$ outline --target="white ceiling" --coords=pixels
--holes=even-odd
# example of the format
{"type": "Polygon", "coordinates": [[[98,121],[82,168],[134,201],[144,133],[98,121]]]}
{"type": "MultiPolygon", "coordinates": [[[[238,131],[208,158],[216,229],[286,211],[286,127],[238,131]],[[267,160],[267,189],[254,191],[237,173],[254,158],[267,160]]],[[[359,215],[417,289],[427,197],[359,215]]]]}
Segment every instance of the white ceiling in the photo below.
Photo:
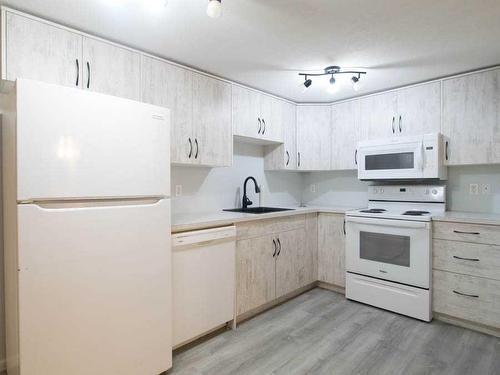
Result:
{"type": "Polygon", "coordinates": [[[327,77],[317,78],[304,94],[298,72],[320,70],[329,65],[365,68],[368,72],[360,95],[500,63],[500,0],[494,0],[293,0],[223,0],[223,16],[219,19],[210,19],[205,13],[207,0],[169,0],[167,8],[150,6],[156,0],[7,0],[0,3],[139,49],[299,102],[327,102],[355,96],[347,78],[338,93],[332,94],[326,93],[327,77]]]}

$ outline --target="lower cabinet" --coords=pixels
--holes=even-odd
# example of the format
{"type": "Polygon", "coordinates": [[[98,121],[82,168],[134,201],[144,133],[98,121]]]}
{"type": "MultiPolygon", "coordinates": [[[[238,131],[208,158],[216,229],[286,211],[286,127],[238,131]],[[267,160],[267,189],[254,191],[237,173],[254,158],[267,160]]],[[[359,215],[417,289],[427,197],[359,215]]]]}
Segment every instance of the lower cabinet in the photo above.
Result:
{"type": "Polygon", "coordinates": [[[342,214],[334,214],[320,213],[318,217],[318,280],[330,284],[342,287],[345,287],[345,216],[342,214]]]}
{"type": "Polygon", "coordinates": [[[307,242],[306,223],[313,219],[305,215],[296,215],[290,217],[271,220],[244,223],[237,225],[236,264],[236,316],[244,314],[305,286],[312,283],[316,280],[315,271],[315,262],[316,256],[314,247],[310,247],[307,242]]]}
{"type": "Polygon", "coordinates": [[[500,226],[471,224],[447,222],[434,222],[433,227],[433,311],[437,314],[453,320],[463,321],[463,324],[493,333],[500,337],[500,226]]]}

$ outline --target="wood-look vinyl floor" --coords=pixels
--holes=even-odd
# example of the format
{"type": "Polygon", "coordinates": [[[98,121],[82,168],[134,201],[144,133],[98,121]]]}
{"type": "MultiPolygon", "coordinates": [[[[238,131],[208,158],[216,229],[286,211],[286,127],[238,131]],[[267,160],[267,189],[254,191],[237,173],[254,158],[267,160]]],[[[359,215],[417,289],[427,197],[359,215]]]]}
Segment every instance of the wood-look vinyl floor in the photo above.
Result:
{"type": "Polygon", "coordinates": [[[264,375],[325,374],[329,375],[358,374],[447,374],[451,375],[464,374],[478,375],[500,374],[500,339],[437,321],[426,323],[345,299],[343,295],[317,288],[243,323],[234,331],[227,331],[186,350],[180,350],[174,354],[174,365],[167,375],[221,375],[230,374],[245,375],[249,374],[264,375]]]}

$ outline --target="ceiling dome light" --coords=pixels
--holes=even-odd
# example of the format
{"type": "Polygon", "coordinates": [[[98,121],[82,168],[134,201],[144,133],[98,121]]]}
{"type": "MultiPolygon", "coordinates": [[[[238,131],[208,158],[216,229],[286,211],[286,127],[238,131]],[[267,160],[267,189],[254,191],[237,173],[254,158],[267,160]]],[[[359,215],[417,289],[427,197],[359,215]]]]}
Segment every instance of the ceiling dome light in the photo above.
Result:
{"type": "Polygon", "coordinates": [[[223,0],[209,0],[207,8],[207,15],[212,18],[218,18],[221,16],[222,12],[222,6],[221,1],[223,0]]]}
{"type": "Polygon", "coordinates": [[[355,76],[354,75],[351,79],[352,83],[352,88],[353,86],[354,91],[357,91],[356,92],[360,90],[362,85],[361,86],[360,78],[355,76]]]}

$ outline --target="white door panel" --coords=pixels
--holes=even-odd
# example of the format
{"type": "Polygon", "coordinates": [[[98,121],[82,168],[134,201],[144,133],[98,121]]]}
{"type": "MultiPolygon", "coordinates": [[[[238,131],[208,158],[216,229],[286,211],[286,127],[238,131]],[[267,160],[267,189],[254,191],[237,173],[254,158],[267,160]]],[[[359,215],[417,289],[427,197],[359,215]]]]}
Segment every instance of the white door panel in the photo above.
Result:
{"type": "Polygon", "coordinates": [[[17,139],[18,177],[18,200],[73,198],[163,196],[168,196],[170,184],[169,125],[169,111],[164,108],[120,98],[21,79],[17,84],[18,102],[17,139]]]}
{"type": "Polygon", "coordinates": [[[171,262],[170,239],[170,200],[162,200],[152,204],[104,207],[68,208],[44,208],[30,204],[18,205],[19,225],[19,283],[20,351],[21,367],[24,374],[78,375],[89,374],[158,374],[171,367],[171,262]]]}

